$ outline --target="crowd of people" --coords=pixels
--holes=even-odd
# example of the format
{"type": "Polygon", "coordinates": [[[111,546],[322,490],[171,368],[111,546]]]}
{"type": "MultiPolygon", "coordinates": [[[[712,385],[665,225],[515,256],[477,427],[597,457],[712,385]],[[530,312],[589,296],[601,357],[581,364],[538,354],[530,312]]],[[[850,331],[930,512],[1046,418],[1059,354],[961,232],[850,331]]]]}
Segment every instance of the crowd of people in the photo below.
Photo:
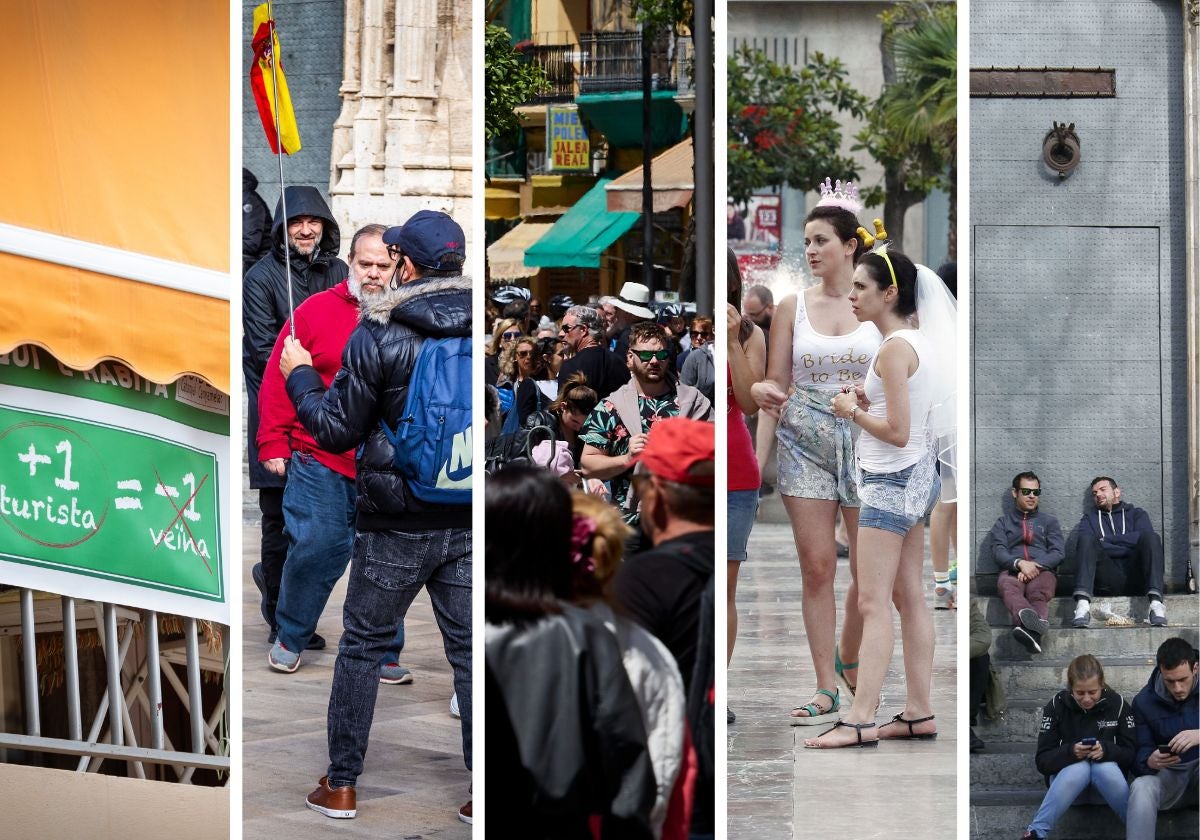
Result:
{"type": "Polygon", "coordinates": [[[874,747],[886,739],[932,739],[938,731],[930,699],[934,637],[924,581],[924,521],[939,501],[954,501],[941,489],[954,470],[955,379],[953,361],[956,309],[953,297],[939,276],[888,246],[881,224],[872,236],[859,222],[862,205],[853,186],[826,180],[820,200],[805,220],[805,254],[815,285],[778,301],[761,286],[742,291],[737,263],[730,255],[729,347],[731,395],[729,434],[729,657],[736,637],[736,584],[753,523],[765,445],[756,456],[743,415],[765,413],[778,441],[778,487],[792,527],[801,570],[803,619],[816,681],[812,697],[787,715],[790,725],[832,725],[804,743],[811,748],[874,747]],[[875,717],[893,647],[893,605],[899,611],[904,644],[906,702],[890,722],[877,727],[875,717]],[[851,576],[839,640],[834,589],[838,553],[837,520],[844,524],[851,576]]]}
{"type": "Polygon", "coordinates": [[[523,837],[704,838],[714,836],[714,510],[715,442],[712,421],[712,321],[671,303],[654,312],[646,285],[628,281],[617,295],[579,304],[561,295],[550,300],[546,313],[527,289],[509,286],[491,290],[488,308],[486,546],[487,801],[489,820],[521,827],[523,837]]]}

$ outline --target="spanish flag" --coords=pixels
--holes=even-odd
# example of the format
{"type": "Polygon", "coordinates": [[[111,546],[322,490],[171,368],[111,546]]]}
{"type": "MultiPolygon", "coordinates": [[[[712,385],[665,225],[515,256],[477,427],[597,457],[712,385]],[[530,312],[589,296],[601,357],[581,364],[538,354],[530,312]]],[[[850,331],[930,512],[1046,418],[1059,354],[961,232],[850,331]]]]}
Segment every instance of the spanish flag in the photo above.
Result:
{"type": "Polygon", "coordinates": [[[263,126],[272,150],[277,156],[280,152],[277,141],[275,121],[278,116],[279,137],[282,143],[284,153],[290,155],[300,150],[301,144],[297,125],[282,65],[276,61],[281,52],[274,22],[269,16],[268,5],[265,3],[256,7],[253,17],[253,37],[252,44],[254,59],[250,72],[250,82],[263,126]],[[274,73],[272,67],[273,59],[276,63],[274,73]],[[278,90],[274,89],[277,78],[278,90]],[[279,109],[276,114],[276,101],[279,109]]]}

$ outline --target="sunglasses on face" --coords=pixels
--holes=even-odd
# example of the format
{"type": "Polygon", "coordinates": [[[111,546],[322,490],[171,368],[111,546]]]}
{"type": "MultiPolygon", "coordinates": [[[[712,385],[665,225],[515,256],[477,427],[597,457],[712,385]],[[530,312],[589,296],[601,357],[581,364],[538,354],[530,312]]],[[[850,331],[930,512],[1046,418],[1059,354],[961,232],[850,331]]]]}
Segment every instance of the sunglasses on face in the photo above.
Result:
{"type": "Polygon", "coordinates": [[[1020,488],[1019,493],[1023,496],[1028,496],[1032,495],[1036,497],[1041,495],[1041,490],[1036,488],[1020,488]]]}
{"type": "Polygon", "coordinates": [[[518,331],[510,331],[502,333],[502,340],[513,340],[520,337],[521,333],[518,331]]]}
{"type": "Polygon", "coordinates": [[[706,339],[711,338],[712,333],[708,332],[698,331],[692,330],[690,334],[692,338],[702,338],[706,339]]]}
{"type": "Polygon", "coordinates": [[[530,358],[532,355],[532,351],[526,350],[520,350],[515,353],[517,358],[522,359],[530,358]]]}
{"type": "Polygon", "coordinates": [[[652,360],[665,361],[669,358],[669,352],[663,348],[663,350],[653,351],[646,350],[638,351],[630,351],[644,363],[648,363],[652,360]]]}
{"type": "Polygon", "coordinates": [[[561,328],[563,332],[567,332],[568,333],[577,328],[586,328],[585,325],[579,324],[563,324],[561,328]]]}

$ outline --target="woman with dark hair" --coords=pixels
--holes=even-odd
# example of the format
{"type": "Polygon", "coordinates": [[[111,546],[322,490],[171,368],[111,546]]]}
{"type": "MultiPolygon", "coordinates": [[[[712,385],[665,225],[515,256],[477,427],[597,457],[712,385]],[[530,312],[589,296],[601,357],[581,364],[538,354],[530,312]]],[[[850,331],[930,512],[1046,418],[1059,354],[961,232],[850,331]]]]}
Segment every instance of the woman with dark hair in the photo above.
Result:
{"type": "Polygon", "coordinates": [[[938,734],[930,697],[935,634],[922,583],[924,536],[923,521],[937,500],[941,482],[936,469],[938,438],[953,426],[953,362],[955,306],[940,279],[930,269],[915,266],[905,255],[882,248],[860,257],[849,298],[855,316],[863,323],[872,323],[884,337],[861,387],[847,387],[831,400],[834,415],[863,429],[856,448],[857,485],[862,502],[857,524],[857,599],[862,621],[861,666],[853,704],[847,716],[805,746],[819,748],[877,745],[879,739],[933,739],[938,734]],[[904,709],[875,733],[875,714],[894,647],[893,604],[900,615],[903,639],[906,699],[904,709]]]}
{"type": "MultiPolygon", "coordinates": [[[[727,249],[728,272],[727,329],[728,388],[727,393],[727,463],[728,467],[727,518],[727,663],[731,660],[737,633],[736,587],[741,564],[748,559],[748,541],[757,512],[761,477],[752,439],[745,420],[759,410],[751,394],[752,386],[764,378],[766,365],[766,343],[762,330],[740,313],[743,291],[740,270],[733,250],[727,249]]],[[[727,723],[733,723],[735,715],[727,706],[727,723]]]]}
{"type": "Polygon", "coordinates": [[[1045,840],[1057,821],[1075,801],[1093,802],[1098,798],[1109,805],[1121,821],[1125,822],[1129,793],[1126,774],[1133,769],[1137,743],[1131,707],[1121,696],[1106,685],[1102,665],[1093,655],[1087,654],[1074,658],[1067,668],[1067,688],[1057,693],[1043,710],[1035,761],[1037,768],[1045,777],[1048,789],[1036,814],[1021,840],[1045,840]]]}
{"type": "Polygon", "coordinates": [[[713,351],[714,323],[712,318],[701,316],[694,319],[689,333],[692,341],[692,349],[681,364],[679,378],[682,383],[698,388],[710,402],[715,404],[714,395],[715,384],[713,351]]]}
{"type": "Polygon", "coordinates": [[[567,443],[577,469],[583,445],[578,433],[584,421],[599,402],[599,397],[593,389],[588,386],[586,376],[580,371],[570,376],[559,391],[557,397],[547,408],[530,415],[525,422],[524,428],[549,427],[554,433],[555,439],[567,443]]]}
{"type": "Polygon", "coordinates": [[[498,825],[519,826],[521,837],[588,840],[594,836],[588,822],[596,820],[601,838],[651,838],[650,817],[657,791],[639,706],[627,676],[616,638],[593,613],[566,602],[573,590],[572,534],[576,527],[569,493],[549,471],[514,465],[488,478],[485,510],[486,722],[490,748],[487,752],[487,814],[498,825]]]}
{"type": "Polygon", "coordinates": [[[855,259],[862,249],[857,233],[860,204],[853,184],[830,185],[827,178],[822,198],[805,223],[806,256],[811,273],[820,281],[814,286],[779,302],[771,328],[766,379],[750,389],[755,402],[769,415],[778,419],[779,465],[778,487],[791,523],[803,580],[803,618],[816,678],[816,691],[809,702],[790,711],[789,722],[794,725],[813,725],[837,720],[841,700],[837,679],[840,675],[851,694],[855,690],[862,625],[854,580],[858,557],[855,547],[859,502],[853,471],[853,454],[857,428],[832,414],[829,400],[844,386],[862,383],[882,336],[873,324],[856,320],[849,301],[855,259]],[[847,593],[840,646],[835,647],[837,613],[833,588],[838,556],[834,529],[839,508],[847,529],[852,580],[847,593]]]}

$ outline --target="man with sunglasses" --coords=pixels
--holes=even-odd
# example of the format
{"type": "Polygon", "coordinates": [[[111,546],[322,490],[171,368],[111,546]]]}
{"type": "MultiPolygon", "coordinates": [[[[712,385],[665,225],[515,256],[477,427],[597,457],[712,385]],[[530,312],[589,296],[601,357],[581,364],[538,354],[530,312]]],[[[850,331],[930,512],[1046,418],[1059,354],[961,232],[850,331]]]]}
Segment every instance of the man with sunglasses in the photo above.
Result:
{"type": "Polygon", "coordinates": [[[573,354],[562,362],[557,379],[559,390],[563,387],[570,377],[577,372],[582,372],[587,378],[587,384],[603,399],[630,380],[630,372],[623,358],[618,356],[601,344],[604,328],[600,311],[590,306],[572,305],[563,316],[558,337],[573,354]]]}
{"type": "Polygon", "coordinates": [[[1064,539],[1057,518],[1039,510],[1041,490],[1038,476],[1030,470],[1016,475],[1012,482],[1013,508],[1000,517],[991,530],[993,559],[1000,571],[997,586],[1003,601],[1013,618],[1013,638],[1030,653],[1041,653],[1041,639],[1049,629],[1048,606],[1055,593],[1057,580],[1053,570],[1059,567],[1065,556],[1064,539]]]}
{"type": "Polygon", "coordinates": [[[712,419],[712,405],[696,388],[675,382],[669,375],[668,339],[661,326],[651,322],[641,322],[632,326],[626,362],[633,378],[601,401],[584,422],[579,437],[585,443],[580,463],[585,477],[610,481],[613,502],[621,511],[626,523],[637,530],[639,513],[636,495],[631,492],[630,471],[632,463],[645,446],[648,433],[655,423],[670,417],[683,417],[707,421],[712,419]]]}
{"type": "Polygon", "coordinates": [[[1090,602],[1094,589],[1117,595],[1146,595],[1149,600],[1147,622],[1153,626],[1166,626],[1167,619],[1162,597],[1164,574],[1164,548],[1147,512],[1122,500],[1122,492],[1113,478],[1101,476],[1094,479],[1090,486],[1094,509],[1084,514],[1080,522],[1078,546],[1076,550],[1078,565],[1075,590],[1076,606],[1072,626],[1085,629],[1090,621],[1090,602]]]}

